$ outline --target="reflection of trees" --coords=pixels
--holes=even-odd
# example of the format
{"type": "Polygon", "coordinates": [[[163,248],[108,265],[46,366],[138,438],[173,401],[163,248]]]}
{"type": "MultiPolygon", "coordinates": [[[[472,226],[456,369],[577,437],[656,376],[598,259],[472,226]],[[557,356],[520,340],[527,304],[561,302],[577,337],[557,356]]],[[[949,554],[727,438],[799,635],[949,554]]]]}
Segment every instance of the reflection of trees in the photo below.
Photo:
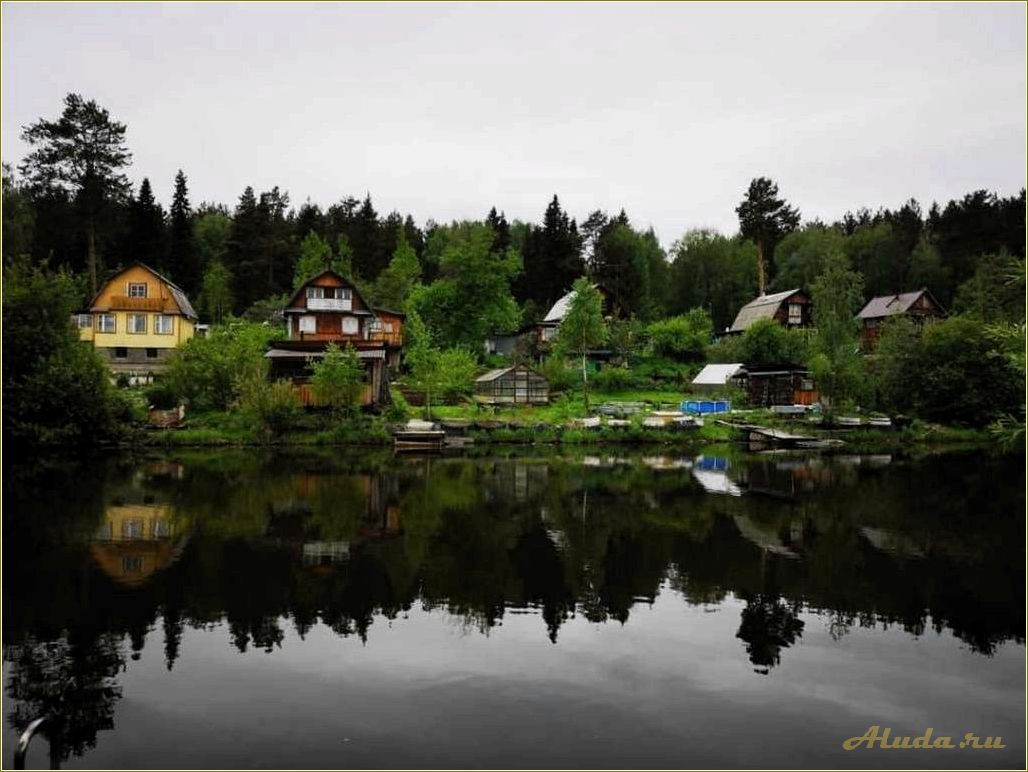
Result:
{"type": "Polygon", "coordinates": [[[798,607],[789,606],[776,596],[769,597],[757,595],[745,598],[746,605],[742,612],[740,626],[736,636],[743,640],[749,659],[756,667],[756,672],[767,674],[770,668],[779,664],[781,659],[781,649],[790,647],[802,634],[804,622],[796,617],[798,607]]]}
{"type": "MultiPolygon", "coordinates": [[[[162,629],[166,666],[176,663],[184,629],[224,622],[236,648],[275,650],[290,623],[302,636],[316,624],[367,640],[376,620],[396,618],[416,604],[453,614],[470,628],[488,631],[512,608],[533,610],[541,616],[539,630],[557,643],[561,626],[575,614],[596,622],[628,620],[636,603],[653,601],[664,583],[690,604],[717,603],[730,594],[747,600],[738,632],[753,666],[768,671],[803,632],[800,609],[830,617],[832,634],[842,636],[850,626],[899,625],[913,634],[949,628],[976,651],[987,653],[1006,639],[1024,640],[1023,557],[1016,548],[1025,537],[1016,494],[988,482],[1021,474],[998,461],[981,471],[958,459],[881,470],[850,466],[844,473],[809,476],[827,487],[803,487],[797,498],[707,495],[687,470],[669,465],[660,472],[626,458],[606,468],[588,467],[571,458],[387,459],[373,453],[347,457],[334,452],[273,457],[245,453],[183,454],[169,472],[153,468],[141,477],[135,465],[48,470],[39,486],[18,477],[5,494],[4,538],[19,547],[4,554],[5,645],[17,679],[46,682],[46,668],[30,664],[42,640],[66,647],[69,667],[90,668],[84,644],[77,665],[66,629],[84,640],[127,642],[137,654],[149,629],[162,629]],[[176,522],[194,533],[180,557],[129,589],[118,586],[90,560],[87,548],[114,490],[127,501],[141,492],[171,507],[176,522]],[[311,542],[340,548],[306,560],[311,542]],[[29,655],[16,647],[29,635],[29,655]]],[[[117,690],[104,693],[99,676],[84,679],[86,702],[106,693],[109,722],[117,690]]],[[[102,667],[106,643],[96,645],[94,673],[117,673],[102,667]]],[[[22,716],[29,719],[42,707],[26,701],[22,716]]],[[[773,481],[781,469],[751,474],[773,481]]]]}
{"type": "Polygon", "coordinates": [[[113,728],[114,707],[121,694],[121,688],[115,683],[115,676],[125,666],[119,641],[113,635],[104,635],[91,642],[72,642],[66,635],[46,642],[27,637],[23,642],[5,648],[4,656],[11,664],[11,674],[6,685],[6,693],[14,704],[9,716],[10,725],[20,734],[34,719],[44,716],[47,720],[39,731],[50,743],[51,766],[96,746],[97,732],[113,728]]]}

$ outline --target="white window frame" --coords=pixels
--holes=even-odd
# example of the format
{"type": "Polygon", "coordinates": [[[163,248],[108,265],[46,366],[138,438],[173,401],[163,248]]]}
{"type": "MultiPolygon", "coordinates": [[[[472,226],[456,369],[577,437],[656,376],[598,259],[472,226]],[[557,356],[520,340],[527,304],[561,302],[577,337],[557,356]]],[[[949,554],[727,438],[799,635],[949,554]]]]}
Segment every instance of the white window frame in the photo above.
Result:
{"type": "Polygon", "coordinates": [[[802,304],[798,303],[788,303],[788,320],[789,324],[800,324],[802,321],[802,304]]]}
{"type": "Polygon", "coordinates": [[[166,335],[170,335],[174,334],[174,316],[163,314],[154,314],[154,330],[155,334],[166,335]],[[168,326],[167,330],[162,329],[165,321],[167,321],[168,326]]]}
{"type": "Polygon", "coordinates": [[[356,317],[343,315],[341,318],[341,332],[345,335],[358,335],[360,327],[359,321],[356,317]]]}
{"type": "Polygon", "coordinates": [[[311,299],[324,299],[325,295],[325,288],[320,286],[308,286],[306,289],[306,298],[311,299]]]}
{"type": "Polygon", "coordinates": [[[142,314],[131,313],[127,315],[127,332],[131,334],[146,334],[147,330],[147,314],[142,314]],[[135,329],[135,326],[133,322],[137,321],[142,318],[142,329],[135,329]]]}
{"type": "Polygon", "coordinates": [[[334,296],[336,299],[351,300],[352,298],[352,293],[351,289],[342,287],[335,288],[334,296]]]}
{"type": "Polygon", "coordinates": [[[147,289],[147,284],[144,282],[130,282],[127,286],[127,293],[128,297],[145,298],[148,296],[147,289]],[[141,287],[141,295],[139,290],[141,287]]]}
{"type": "Polygon", "coordinates": [[[298,333],[316,333],[316,317],[312,315],[303,315],[298,318],[298,333]]]}
{"type": "Polygon", "coordinates": [[[117,318],[115,314],[106,313],[96,314],[96,332],[106,334],[113,334],[117,332],[117,318]],[[108,330],[106,321],[110,321],[110,327],[108,330]]]}
{"type": "Polygon", "coordinates": [[[93,323],[93,318],[92,314],[79,313],[75,315],[76,319],[76,325],[78,329],[87,329],[92,327],[93,323]]]}

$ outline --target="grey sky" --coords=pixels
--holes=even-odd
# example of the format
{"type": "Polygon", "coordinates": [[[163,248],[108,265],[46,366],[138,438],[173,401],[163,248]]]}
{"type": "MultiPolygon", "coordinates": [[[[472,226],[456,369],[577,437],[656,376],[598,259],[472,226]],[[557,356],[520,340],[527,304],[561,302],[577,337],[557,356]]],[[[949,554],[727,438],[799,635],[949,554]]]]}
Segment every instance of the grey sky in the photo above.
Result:
{"type": "Polygon", "coordinates": [[[371,191],[377,210],[411,212],[418,221],[482,217],[493,204],[513,218],[538,220],[553,192],[580,221],[593,209],[626,209],[636,225],[653,225],[665,246],[693,226],[736,230],[735,207],[752,176],[769,175],[806,217],[834,218],[861,205],[897,205],[912,195],[926,204],[984,187],[1011,195],[1026,183],[1026,4],[483,4],[3,4],[2,156],[16,163],[25,151],[19,127],[41,116],[54,117],[69,90],[97,100],[128,125],[133,181],[149,176],[159,198],[167,204],[177,167],[187,172],[192,198],[234,204],[247,183],[261,191],[277,184],[298,204],[308,197],[322,204],[371,191]]]}

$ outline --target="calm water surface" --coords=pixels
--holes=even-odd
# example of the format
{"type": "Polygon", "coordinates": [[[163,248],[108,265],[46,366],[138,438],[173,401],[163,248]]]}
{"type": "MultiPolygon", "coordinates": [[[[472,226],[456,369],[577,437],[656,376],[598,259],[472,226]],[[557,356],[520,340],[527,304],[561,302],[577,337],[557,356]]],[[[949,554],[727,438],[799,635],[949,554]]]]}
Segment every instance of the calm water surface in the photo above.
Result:
{"type": "Polygon", "coordinates": [[[40,714],[52,717],[29,754],[29,766],[117,767],[1024,767],[1025,757],[1025,579],[1024,458],[964,453],[926,457],[759,455],[723,448],[704,452],[608,450],[549,455],[514,450],[464,458],[403,458],[379,451],[270,454],[236,451],[109,457],[4,468],[3,585],[4,766],[10,766],[16,734],[40,714]],[[1005,750],[842,750],[842,741],[873,726],[891,727],[893,734],[1000,735],[1005,750]]]}

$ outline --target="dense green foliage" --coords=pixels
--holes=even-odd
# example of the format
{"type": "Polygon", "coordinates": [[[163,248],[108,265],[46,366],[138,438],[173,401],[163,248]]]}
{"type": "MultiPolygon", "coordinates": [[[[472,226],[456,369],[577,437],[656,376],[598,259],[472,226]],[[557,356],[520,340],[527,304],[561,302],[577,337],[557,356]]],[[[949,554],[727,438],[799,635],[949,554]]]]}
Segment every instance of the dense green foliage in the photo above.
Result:
{"type": "Polygon", "coordinates": [[[236,379],[235,386],[239,400],[238,407],[241,413],[249,419],[257,435],[262,441],[271,442],[279,438],[292,427],[299,415],[301,408],[297,397],[291,384],[285,380],[268,381],[262,368],[250,368],[236,379]]]}
{"type": "Polygon", "coordinates": [[[756,321],[742,334],[721,338],[708,349],[708,358],[710,362],[764,364],[803,363],[808,360],[810,353],[810,335],[805,331],[785,328],[773,320],[764,319],[756,321]]]}
{"type": "Polygon", "coordinates": [[[570,302],[568,310],[559,329],[556,341],[556,351],[565,357],[574,355],[580,357],[583,391],[587,410],[589,403],[587,357],[588,352],[604,342],[608,336],[602,313],[602,298],[599,292],[587,277],[581,277],[575,281],[573,287],[574,295],[570,302]]]}
{"type": "Polygon", "coordinates": [[[3,272],[3,434],[5,443],[91,444],[111,439],[118,433],[126,408],[112,386],[107,368],[93,348],[80,342],[69,317],[76,307],[82,287],[66,272],[53,273],[40,266],[30,266],[24,261],[17,261],[3,272]]]}
{"type": "Polygon", "coordinates": [[[813,349],[809,364],[827,410],[833,409],[839,401],[856,398],[863,384],[862,362],[858,352],[858,324],[856,316],[861,304],[862,276],[850,269],[846,257],[836,250],[825,257],[823,271],[811,286],[816,334],[812,338],[813,349]]]}
{"type": "Polygon", "coordinates": [[[165,378],[174,392],[194,409],[226,409],[239,395],[238,377],[240,373],[258,370],[263,373],[266,369],[264,355],[268,342],[280,332],[274,327],[236,320],[231,323],[213,328],[207,337],[191,339],[172,355],[165,378]]]}
{"type": "Polygon", "coordinates": [[[694,308],[688,313],[651,323],[646,329],[655,354],[685,361],[694,361],[701,360],[707,347],[711,341],[712,325],[709,314],[702,308],[694,308]]]}
{"type": "Polygon", "coordinates": [[[364,384],[364,370],[355,349],[349,344],[343,349],[331,342],[326,348],[323,358],[312,363],[313,375],[310,381],[315,395],[321,403],[329,407],[337,414],[353,413],[359,406],[364,384]]]}

